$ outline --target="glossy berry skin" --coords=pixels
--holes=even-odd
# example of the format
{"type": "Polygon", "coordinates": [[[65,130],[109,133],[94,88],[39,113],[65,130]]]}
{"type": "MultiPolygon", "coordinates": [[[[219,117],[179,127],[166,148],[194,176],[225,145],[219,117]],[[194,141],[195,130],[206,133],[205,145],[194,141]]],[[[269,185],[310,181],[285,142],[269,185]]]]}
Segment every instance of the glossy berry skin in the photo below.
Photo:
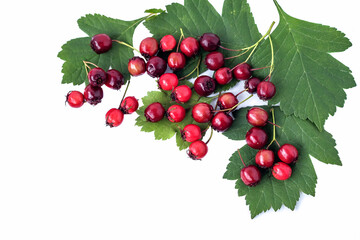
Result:
{"type": "Polygon", "coordinates": [[[255,157],[255,161],[258,166],[262,168],[269,168],[273,166],[275,158],[274,152],[270,150],[264,149],[258,151],[255,157]]]}
{"type": "Polygon", "coordinates": [[[256,127],[262,127],[266,125],[268,121],[268,112],[265,110],[261,108],[257,107],[252,107],[254,108],[249,109],[246,116],[248,123],[256,127]]]}
{"type": "Polygon", "coordinates": [[[158,43],[156,39],[152,37],[148,37],[144,39],[143,39],[140,44],[139,50],[142,56],[143,56],[147,59],[153,56],[157,53],[159,48],[158,47],[158,43]]]}
{"type": "Polygon", "coordinates": [[[230,68],[224,67],[222,68],[220,68],[216,71],[214,76],[216,81],[221,85],[225,85],[229,83],[232,79],[233,78],[232,73],[230,68]]]}
{"type": "Polygon", "coordinates": [[[107,71],[107,76],[105,84],[108,87],[115,90],[119,90],[124,83],[124,78],[122,74],[118,71],[114,69],[111,69],[107,71]]]}
{"type": "Polygon", "coordinates": [[[262,81],[262,82],[258,84],[257,89],[257,93],[258,97],[262,100],[268,100],[272,98],[275,94],[276,93],[276,89],[275,85],[271,82],[266,81],[262,81]]]}
{"type": "Polygon", "coordinates": [[[181,132],[182,139],[185,141],[190,142],[194,142],[201,139],[202,136],[200,127],[194,124],[189,124],[185,126],[181,132]]]}
{"type": "Polygon", "coordinates": [[[245,84],[244,88],[249,90],[246,91],[250,93],[254,93],[258,90],[257,89],[258,84],[262,81],[259,79],[254,77],[249,79],[245,82],[245,84]]]}
{"type": "Polygon", "coordinates": [[[133,96],[127,96],[122,102],[120,106],[120,110],[125,114],[130,114],[134,112],[138,109],[139,104],[137,99],[133,96]]]}
{"type": "Polygon", "coordinates": [[[133,76],[139,76],[146,72],[146,64],[143,58],[139,57],[134,57],[130,59],[128,63],[128,69],[129,73],[133,76]]]}
{"type": "Polygon", "coordinates": [[[215,51],[206,55],[205,59],[205,63],[208,69],[213,70],[217,70],[223,66],[224,64],[224,57],[222,53],[217,51],[215,51]]]}
{"type": "Polygon", "coordinates": [[[214,79],[208,76],[204,75],[205,76],[200,76],[195,80],[194,84],[194,88],[197,93],[201,96],[207,96],[211,94],[215,91],[216,83],[214,79]]]}
{"type": "Polygon", "coordinates": [[[173,90],[174,88],[178,86],[178,78],[176,74],[172,73],[164,73],[164,74],[160,76],[159,81],[159,86],[162,90],[169,91],[173,90]]]}
{"type": "Polygon", "coordinates": [[[199,140],[190,144],[189,149],[187,153],[190,158],[194,160],[199,160],[203,158],[207,154],[208,150],[207,144],[200,140],[199,140]]]}
{"type": "Polygon", "coordinates": [[[101,86],[105,83],[107,79],[107,75],[105,71],[103,69],[99,68],[94,68],[89,71],[88,76],[89,84],[100,87],[101,86]]]}
{"type": "Polygon", "coordinates": [[[290,178],[292,173],[292,170],[290,166],[285,163],[281,162],[279,162],[275,164],[272,169],[272,173],[275,178],[279,180],[286,180],[290,178]]]}
{"type": "Polygon", "coordinates": [[[250,186],[250,187],[255,186],[260,182],[261,178],[261,174],[259,169],[254,165],[249,165],[249,166],[242,168],[240,174],[241,179],[245,185],[250,186]]]}
{"type": "Polygon", "coordinates": [[[171,94],[171,96],[172,100],[177,102],[179,103],[183,103],[187,102],[191,99],[192,93],[191,88],[186,85],[180,85],[175,88],[171,94]]]}
{"type": "Polygon", "coordinates": [[[264,147],[267,142],[268,138],[268,137],[266,133],[263,129],[256,127],[252,127],[246,134],[246,141],[248,145],[252,148],[256,149],[260,149],[264,147]]]}
{"type": "Polygon", "coordinates": [[[240,64],[234,68],[233,73],[234,77],[239,80],[246,80],[250,78],[252,74],[251,70],[251,66],[250,65],[246,63],[241,63],[243,64],[240,64]]]}
{"type": "Polygon", "coordinates": [[[154,77],[152,78],[160,77],[166,71],[167,65],[166,61],[160,57],[154,56],[150,58],[146,65],[146,70],[149,76],[154,77]]]}
{"type": "Polygon", "coordinates": [[[81,92],[77,91],[71,91],[67,94],[66,99],[66,101],[70,106],[74,108],[78,108],[82,106],[84,104],[85,100],[84,101],[84,96],[81,92]]]}
{"type": "Polygon", "coordinates": [[[183,69],[185,67],[186,61],[184,54],[180,52],[171,52],[168,58],[168,65],[171,69],[175,71],[183,69]]]}
{"type": "Polygon", "coordinates": [[[167,52],[165,51],[170,51],[174,49],[176,45],[176,39],[171,35],[165,35],[160,41],[160,47],[162,51],[167,52]]]}
{"type": "Polygon", "coordinates": [[[195,38],[191,37],[187,37],[181,42],[180,47],[181,52],[185,54],[187,57],[191,57],[196,56],[199,50],[199,43],[195,38]]]}
{"type": "Polygon", "coordinates": [[[153,104],[148,105],[144,112],[144,115],[147,121],[152,122],[157,122],[163,119],[163,118],[165,114],[165,110],[161,103],[157,102],[151,103],[153,104]]]}
{"type": "Polygon", "coordinates": [[[214,115],[213,111],[214,111],[213,107],[210,104],[206,103],[199,103],[195,105],[194,105],[192,109],[192,116],[195,121],[199,123],[205,123],[210,122],[214,115]]]}
{"type": "Polygon", "coordinates": [[[172,122],[181,122],[185,117],[186,113],[185,108],[179,105],[173,105],[169,107],[166,113],[168,120],[172,122]]]}
{"type": "Polygon", "coordinates": [[[212,128],[217,131],[219,132],[223,132],[229,129],[231,126],[233,122],[233,118],[229,115],[223,112],[218,112],[213,118],[211,124],[212,128]]]}
{"type": "Polygon", "coordinates": [[[209,52],[217,50],[220,45],[220,39],[216,34],[210,33],[205,33],[200,37],[199,41],[200,45],[204,50],[209,52]]]}
{"type": "Polygon", "coordinates": [[[110,50],[112,46],[112,39],[106,34],[97,34],[92,37],[90,44],[91,48],[98,54],[104,53],[110,50]]]}
{"type": "Polygon", "coordinates": [[[101,87],[93,86],[89,84],[85,89],[84,92],[84,97],[87,102],[92,105],[96,105],[101,102],[101,101],[103,97],[103,91],[101,87]]]}
{"type": "Polygon", "coordinates": [[[120,125],[123,122],[124,114],[121,110],[114,108],[112,108],[107,112],[105,117],[106,121],[106,125],[111,127],[116,127],[120,125]]]}
{"type": "Polygon", "coordinates": [[[234,106],[238,104],[238,101],[236,97],[233,93],[229,92],[221,95],[218,100],[218,105],[222,111],[224,109],[229,109],[234,107],[234,106]]]}
{"type": "Polygon", "coordinates": [[[288,164],[289,164],[296,161],[298,158],[298,151],[295,146],[294,146],[290,144],[285,144],[281,146],[277,153],[280,160],[288,164]]]}

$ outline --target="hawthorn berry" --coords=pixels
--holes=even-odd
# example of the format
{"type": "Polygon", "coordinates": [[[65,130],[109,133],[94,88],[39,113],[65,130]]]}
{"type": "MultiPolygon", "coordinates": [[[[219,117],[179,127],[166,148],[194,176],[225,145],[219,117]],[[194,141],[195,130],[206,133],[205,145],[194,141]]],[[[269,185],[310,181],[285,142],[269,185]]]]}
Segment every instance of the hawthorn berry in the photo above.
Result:
{"type": "Polygon", "coordinates": [[[283,144],[279,149],[277,154],[281,161],[285,162],[285,163],[289,164],[296,161],[298,158],[298,151],[295,146],[294,146],[290,144],[283,144]]]}
{"type": "Polygon", "coordinates": [[[128,69],[129,73],[133,76],[138,76],[144,74],[146,70],[146,64],[143,58],[139,57],[134,57],[130,59],[128,63],[128,69]]]}
{"type": "Polygon", "coordinates": [[[144,112],[144,115],[147,121],[152,122],[157,122],[161,120],[162,120],[165,114],[165,110],[161,103],[157,102],[155,102],[147,106],[144,112]]]}
{"type": "Polygon", "coordinates": [[[246,141],[248,145],[252,148],[256,149],[260,149],[264,147],[268,139],[268,137],[266,133],[263,129],[256,127],[252,127],[246,134],[246,141]]]}
{"type": "Polygon", "coordinates": [[[267,81],[263,81],[259,83],[257,87],[257,93],[258,97],[262,100],[268,100],[272,98],[275,94],[276,93],[276,89],[275,85],[271,82],[267,81]]]}
{"type": "Polygon", "coordinates": [[[213,118],[211,124],[212,128],[217,131],[219,132],[223,132],[230,128],[233,122],[233,118],[229,115],[223,112],[218,112],[213,118]]]}
{"type": "Polygon", "coordinates": [[[116,127],[120,125],[123,122],[124,114],[121,110],[116,108],[112,108],[107,112],[105,117],[106,121],[106,125],[111,127],[116,127]]]}
{"type": "Polygon", "coordinates": [[[217,70],[223,66],[224,64],[224,57],[222,53],[217,51],[215,51],[207,54],[205,58],[205,63],[208,69],[213,70],[217,70]]]}
{"type": "Polygon", "coordinates": [[[165,52],[166,51],[170,51],[174,49],[176,45],[176,39],[171,35],[165,35],[165,37],[164,35],[160,41],[160,46],[161,50],[165,52]]]}
{"type": "Polygon", "coordinates": [[[216,71],[214,76],[216,81],[221,85],[225,85],[229,83],[232,79],[233,78],[232,73],[230,68],[226,67],[221,67],[223,68],[220,68],[216,71]]]}
{"type": "Polygon", "coordinates": [[[251,93],[251,94],[256,92],[257,90],[257,88],[258,84],[262,81],[258,78],[253,77],[253,78],[248,79],[245,83],[244,88],[247,89],[247,92],[251,93]]]}
{"type": "Polygon", "coordinates": [[[84,92],[84,97],[87,102],[92,105],[96,105],[101,102],[101,101],[103,97],[103,91],[101,87],[91,85],[90,83],[85,89],[84,92]]]}
{"type": "Polygon", "coordinates": [[[100,87],[105,83],[107,79],[107,75],[105,71],[101,68],[94,68],[89,71],[88,76],[89,84],[100,87]]]}
{"type": "Polygon", "coordinates": [[[181,42],[180,47],[181,52],[185,54],[187,57],[191,57],[196,56],[199,50],[199,43],[195,38],[191,37],[187,37],[181,42]]]}
{"type": "Polygon", "coordinates": [[[118,70],[114,69],[111,69],[107,71],[107,76],[105,84],[108,87],[115,90],[119,90],[124,83],[124,77],[118,70]]]}
{"type": "Polygon", "coordinates": [[[254,165],[249,165],[241,169],[240,175],[241,179],[245,185],[250,186],[250,187],[255,186],[260,182],[261,178],[261,174],[259,169],[254,165]]]}
{"type": "Polygon", "coordinates": [[[168,57],[168,66],[174,71],[180,70],[184,68],[186,63],[186,60],[184,54],[180,52],[172,52],[168,57]]]}
{"type": "Polygon", "coordinates": [[[143,39],[140,44],[139,50],[142,56],[146,58],[147,59],[155,55],[158,51],[158,43],[156,39],[152,37],[148,37],[144,39],[143,39]]]}
{"type": "Polygon", "coordinates": [[[128,96],[121,102],[120,109],[124,114],[130,114],[134,112],[138,109],[139,104],[137,99],[133,96],[128,96]]]}
{"type": "Polygon", "coordinates": [[[292,173],[292,170],[290,166],[285,163],[281,162],[279,162],[275,164],[274,165],[272,168],[272,173],[275,178],[279,180],[286,180],[290,178],[292,173]]]}
{"type": "Polygon", "coordinates": [[[163,59],[157,56],[154,56],[150,58],[146,65],[146,70],[149,76],[154,77],[152,78],[160,77],[166,71],[167,65],[166,61],[163,59]]]}
{"type": "Polygon", "coordinates": [[[218,103],[217,103],[221,110],[227,109],[231,109],[232,108],[238,104],[238,101],[236,97],[233,93],[229,92],[221,95],[218,100],[218,103]]]}
{"type": "Polygon", "coordinates": [[[110,50],[112,46],[112,39],[106,34],[96,34],[98,35],[94,35],[91,40],[90,45],[93,50],[94,51],[98,54],[104,53],[110,50]]]}
{"type": "Polygon", "coordinates": [[[85,100],[84,101],[84,96],[81,92],[77,91],[70,91],[66,96],[66,101],[70,106],[74,108],[78,108],[82,106],[84,104],[85,100]]]}
{"type": "Polygon", "coordinates": [[[169,107],[166,113],[168,120],[172,122],[181,122],[185,117],[186,113],[185,108],[179,105],[173,105],[169,107]]]}
{"type": "Polygon", "coordinates": [[[181,85],[176,87],[175,88],[171,94],[171,99],[179,103],[183,103],[187,102],[191,99],[192,93],[191,89],[189,86],[185,85],[181,85]]]}
{"type": "Polygon", "coordinates": [[[245,63],[241,63],[234,68],[233,73],[234,77],[239,80],[246,80],[250,78],[252,74],[251,70],[251,66],[249,64],[245,63]]]}
{"type": "Polygon", "coordinates": [[[198,140],[196,141],[191,143],[187,152],[188,156],[192,159],[195,160],[199,160],[201,159],[207,154],[208,150],[207,144],[200,140],[198,140]]]}
{"type": "Polygon", "coordinates": [[[265,149],[263,149],[258,151],[255,157],[255,161],[258,166],[262,168],[268,168],[272,166],[274,162],[275,156],[273,151],[265,149]]]}
{"type": "Polygon", "coordinates": [[[176,74],[172,73],[164,73],[164,74],[160,76],[158,84],[161,89],[167,91],[173,90],[174,88],[178,86],[178,78],[176,74]]]}
{"type": "Polygon", "coordinates": [[[220,45],[220,39],[216,34],[210,33],[205,33],[200,37],[199,41],[200,45],[204,50],[209,52],[217,50],[220,45]]]}
{"type": "Polygon", "coordinates": [[[268,121],[268,112],[265,110],[259,107],[254,107],[250,109],[249,109],[246,116],[248,123],[256,127],[261,127],[266,125],[268,121]]]}
{"type": "Polygon", "coordinates": [[[215,91],[216,83],[214,79],[208,76],[204,75],[205,76],[200,76],[195,80],[194,85],[194,90],[201,96],[208,96],[214,92],[215,91]]]}
{"type": "Polygon", "coordinates": [[[194,142],[201,139],[202,136],[200,127],[198,125],[192,124],[187,124],[181,131],[181,135],[183,140],[189,142],[194,142]]]}
{"type": "Polygon", "coordinates": [[[214,115],[213,111],[214,111],[213,107],[210,104],[206,103],[199,103],[195,105],[194,104],[192,111],[192,116],[195,121],[199,123],[205,123],[210,122],[214,115]]]}

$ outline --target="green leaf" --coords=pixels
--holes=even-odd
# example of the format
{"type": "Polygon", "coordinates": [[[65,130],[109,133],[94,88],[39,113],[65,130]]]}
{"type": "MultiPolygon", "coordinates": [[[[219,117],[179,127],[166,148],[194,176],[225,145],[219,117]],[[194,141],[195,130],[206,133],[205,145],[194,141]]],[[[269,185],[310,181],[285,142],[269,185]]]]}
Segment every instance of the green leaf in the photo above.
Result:
{"type": "Polygon", "coordinates": [[[151,8],[153,9],[149,9],[145,10],[145,13],[155,14],[160,13],[166,12],[165,11],[161,9],[151,8]]]}

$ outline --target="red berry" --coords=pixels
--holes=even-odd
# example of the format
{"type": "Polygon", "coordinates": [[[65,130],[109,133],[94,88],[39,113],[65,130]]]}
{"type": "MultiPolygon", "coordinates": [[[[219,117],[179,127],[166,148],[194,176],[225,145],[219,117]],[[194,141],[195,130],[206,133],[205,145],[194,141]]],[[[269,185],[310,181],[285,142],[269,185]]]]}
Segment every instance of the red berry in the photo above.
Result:
{"type": "Polygon", "coordinates": [[[209,52],[217,50],[220,45],[220,39],[216,34],[210,33],[205,33],[200,37],[199,42],[201,46],[204,50],[209,52]]]}
{"type": "Polygon", "coordinates": [[[180,85],[175,88],[171,94],[171,96],[172,100],[177,102],[179,103],[183,103],[187,102],[191,99],[192,93],[191,89],[189,86],[185,85],[180,85]]]}
{"type": "Polygon", "coordinates": [[[229,115],[223,112],[218,112],[213,118],[211,124],[212,128],[217,131],[219,132],[223,132],[230,128],[233,122],[233,118],[229,115]]]}
{"type": "Polygon", "coordinates": [[[281,146],[277,153],[280,160],[288,164],[289,164],[296,161],[298,158],[298,151],[295,146],[294,146],[290,144],[285,144],[281,146]]]}
{"type": "Polygon", "coordinates": [[[138,100],[133,96],[128,96],[130,97],[126,97],[122,102],[120,106],[120,110],[125,114],[130,114],[134,112],[138,109],[138,100]]]}
{"type": "Polygon", "coordinates": [[[242,64],[237,65],[233,71],[233,73],[236,79],[241,80],[246,80],[250,78],[252,74],[251,70],[251,66],[250,65],[246,63],[242,63],[242,64]]]}
{"type": "Polygon", "coordinates": [[[185,126],[181,132],[182,139],[185,141],[190,142],[194,142],[201,139],[202,136],[200,127],[194,124],[189,124],[185,126]]]}
{"type": "Polygon", "coordinates": [[[84,102],[84,96],[81,92],[77,91],[71,91],[67,94],[66,99],[66,101],[70,106],[74,108],[78,108],[82,106],[84,102]]]}
{"type": "Polygon", "coordinates": [[[200,76],[195,80],[194,84],[194,88],[197,93],[201,96],[207,96],[211,94],[215,91],[216,83],[214,79],[208,76],[204,75],[205,76],[200,76]]]}
{"type": "Polygon", "coordinates": [[[275,178],[279,180],[286,180],[291,177],[292,171],[291,167],[285,163],[281,162],[279,162],[275,164],[272,169],[272,173],[275,178]]]}
{"type": "Polygon", "coordinates": [[[259,83],[257,87],[257,93],[258,97],[262,100],[268,100],[272,98],[275,94],[276,93],[276,89],[275,85],[271,82],[267,81],[263,81],[259,83]]]}
{"type": "Polygon", "coordinates": [[[221,85],[225,85],[229,83],[232,79],[233,78],[232,73],[230,68],[225,67],[218,69],[215,73],[215,80],[221,85]]]}
{"type": "Polygon", "coordinates": [[[100,87],[101,86],[106,82],[107,78],[106,72],[103,69],[99,68],[94,68],[89,71],[88,76],[89,84],[100,87]]]}
{"type": "Polygon", "coordinates": [[[206,103],[199,103],[195,105],[194,106],[192,110],[192,116],[195,121],[199,123],[205,123],[210,122],[214,115],[213,110],[214,110],[212,106],[210,104],[206,103]]]}
{"type": "Polygon", "coordinates": [[[122,74],[118,71],[114,69],[112,69],[107,71],[107,78],[105,84],[108,87],[115,90],[119,90],[124,83],[124,78],[122,74]]]}
{"type": "Polygon", "coordinates": [[[264,147],[268,139],[268,137],[265,131],[262,129],[256,127],[252,127],[246,134],[246,141],[248,145],[252,148],[256,149],[260,149],[264,147]]]}
{"type": "Polygon", "coordinates": [[[91,48],[98,54],[104,53],[110,50],[112,46],[112,39],[106,34],[98,34],[93,36],[91,41],[90,44],[91,48]]]}
{"type": "Polygon", "coordinates": [[[128,65],[128,69],[129,73],[133,76],[138,76],[144,74],[146,70],[146,64],[143,58],[139,57],[133,57],[133,58],[129,60],[128,65]]]}
{"type": "Polygon", "coordinates": [[[200,140],[199,140],[190,144],[189,149],[187,153],[190,158],[194,160],[199,160],[203,158],[207,153],[208,149],[207,144],[200,140]]]}
{"type": "Polygon", "coordinates": [[[156,102],[147,106],[147,107],[144,112],[144,115],[147,121],[152,122],[157,122],[163,119],[163,118],[165,114],[165,110],[161,103],[157,102],[156,102]]]}
{"type": "Polygon", "coordinates": [[[212,70],[216,70],[220,68],[224,65],[224,57],[222,53],[217,51],[213,51],[215,52],[208,53],[205,58],[205,63],[208,69],[212,70]]]}
{"type": "Polygon", "coordinates": [[[152,37],[147,37],[149,38],[146,38],[141,41],[139,49],[141,54],[147,59],[155,55],[158,51],[158,43],[156,39],[152,37]]]}
{"type": "Polygon", "coordinates": [[[172,90],[176,87],[178,86],[178,78],[176,74],[172,73],[166,73],[162,75],[161,75],[159,79],[159,85],[162,90],[168,91],[172,90]]]}
{"type": "Polygon", "coordinates": [[[93,86],[89,84],[85,89],[84,92],[84,97],[87,102],[92,105],[96,105],[101,102],[101,101],[103,97],[103,91],[101,87],[93,86]]]}
{"type": "Polygon", "coordinates": [[[112,127],[116,127],[120,125],[122,123],[124,116],[123,112],[121,110],[114,108],[112,108],[107,112],[105,118],[106,116],[106,125],[112,127]]]}
{"type": "Polygon", "coordinates": [[[170,51],[174,49],[176,45],[176,39],[171,35],[165,35],[160,41],[160,47],[164,52],[166,51],[170,51]]]}
{"type": "Polygon", "coordinates": [[[254,107],[250,109],[249,109],[246,116],[248,123],[256,127],[261,127],[266,125],[268,121],[268,112],[263,109],[258,107],[254,107]]]}
{"type": "Polygon", "coordinates": [[[146,65],[146,70],[149,76],[154,77],[152,78],[160,77],[166,71],[167,65],[166,61],[163,59],[157,56],[154,56],[150,58],[146,65]]]}
{"type": "Polygon", "coordinates": [[[186,113],[185,108],[179,105],[173,105],[169,107],[166,114],[169,121],[174,122],[181,122],[185,117],[186,113]]]}
{"type": "Polygon", "coordinates": [[[274,152],[270,150],[263,149],[258,151],[255,157],[255,161],[258,166],[262,168],[268,168],[272,166],[274,162],[275,156],[274,157],[274,152]]]}
{"type": "Polygon", "coordinates": [[[258,168],[254,165],[249,165],[249,166],[242,168],[240,174],[241,179],[245,185],[246,185],[251,187],[256,185],[260,182],[261,178],[261,174],[258,168]]]}
{"type": "Polygon", "coordinates": [[[191,37],[187,37],[181,42],[180,47],[181,52],[183,52],[187,57],[191,57],[196,56],[199,50],[199,43],[195,38],[191,37]]]}
{"type": "Polygon", "coordinates": [[[257,91],[257,88],[258,84],[262,81],[259,79],[254,77],[249,79],[245,82],[245,87],[244,87],[249,93],[253,93],[257,91]]]}
{"type": "Polygon", "coordinates": [[[171,69],[175,71],[183,69],[185,67],[186,61],[184,54],[179,52],[171,52],[168,58],[168,64],[171,69]]]}
{"type": "Polygon", "coordinates": [[[218,100],[218,105],[222,111],[224,109],[229,109],[234,107],[234,106],[238,104],[238,101],[236,97],[233,93],[229,92],[221,95],[218,100]]]}

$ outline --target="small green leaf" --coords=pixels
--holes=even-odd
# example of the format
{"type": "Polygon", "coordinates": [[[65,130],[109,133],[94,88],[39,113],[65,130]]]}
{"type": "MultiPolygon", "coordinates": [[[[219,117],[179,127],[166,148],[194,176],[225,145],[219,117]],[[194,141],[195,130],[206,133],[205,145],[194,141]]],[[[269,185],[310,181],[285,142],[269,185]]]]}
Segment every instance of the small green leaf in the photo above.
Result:
{"type": "Polygon", "coordinates": [[[165,12],[165,11],[161,9],[151,8],[153,9],[149,9],[145,10],[145,13],[156,14],[165,12]]]}

